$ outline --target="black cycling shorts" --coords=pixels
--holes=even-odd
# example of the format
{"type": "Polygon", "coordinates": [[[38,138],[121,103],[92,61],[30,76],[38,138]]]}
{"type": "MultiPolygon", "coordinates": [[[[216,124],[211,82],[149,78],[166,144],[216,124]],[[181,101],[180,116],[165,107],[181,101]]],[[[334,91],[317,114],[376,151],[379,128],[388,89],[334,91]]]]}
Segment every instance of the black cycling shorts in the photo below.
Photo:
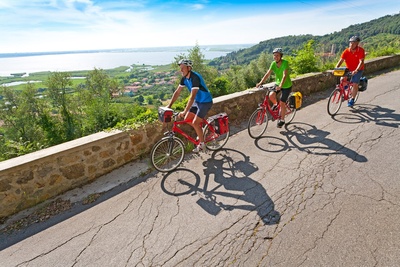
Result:
{"type": "Polygon", "coordinates": [[[290,88],[280,88],[282,89],[278,92],[275,91],[277,94],[278,95],[280,91],[280,101],[285,102],[287,101],[289,96],[291,92],[292,87],[288,87],[290,88]]]}

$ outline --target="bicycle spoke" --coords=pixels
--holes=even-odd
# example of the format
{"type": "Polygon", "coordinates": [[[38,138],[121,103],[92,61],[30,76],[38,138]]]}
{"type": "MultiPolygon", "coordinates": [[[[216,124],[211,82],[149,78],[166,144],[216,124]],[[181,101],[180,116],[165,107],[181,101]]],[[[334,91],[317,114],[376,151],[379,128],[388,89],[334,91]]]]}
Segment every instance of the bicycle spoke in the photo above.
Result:
{"type": "Polygon", "coordinates": [[[265,109],[259,108],[260,109],[255,110],[251,116],[250,117],[248,123],[248,131],[249,135],[253,138],[259,138],[265,131],[268,125],[268,117],[265,109]]]}
{"type": "Polygon", "coordinates": [[[219,123],[217,121],[213,121],[210,125],[206,125],[206,126],[203,133],[205,137],[205,142],[207,149],[214,151],[222,148],[227,142],[229,138],[230,132],[228,127],[228,131],[222,134],[219,134],[215,132],[215,126],[214,128],[215,123],[219,123]]]}
{"type": "Polygon", "coordinates": [[[286,110],[285,119],[285,123],[288,124],[293,121],[294,118],[297,111],[295,108],[290,108],[290,107],[287,103],[286,105],[286,110]]]}
{"type": "Polygon", "coordinates": [[[163,172],[166,171],[170,171],[178,167],[179,164],[183,161],[184,151],[184,146],[181,140],[175,137],[173,139],[169,138],[165,138],[156,143],[153,148],[151,152],[151,160],[154,167],[158,170],[163,172]]]}
{"type": "Polygon", "coordinates": [[[340,90],[341,89],[335,89],[331,94],[329,98],[327,108],[328,114],[332,116],[336,114],[339,110],[341,106],[343,98],[341,93],[340,90]]]}

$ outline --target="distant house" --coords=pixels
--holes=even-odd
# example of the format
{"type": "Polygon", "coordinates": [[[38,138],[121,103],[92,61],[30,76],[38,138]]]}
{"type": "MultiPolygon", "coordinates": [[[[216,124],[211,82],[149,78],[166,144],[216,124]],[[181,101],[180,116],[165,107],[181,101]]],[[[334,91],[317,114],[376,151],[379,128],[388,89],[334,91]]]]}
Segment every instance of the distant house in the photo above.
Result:
{"type": "Polygon", "coordinates": [[[130,85],[132,86],[125,86],[124,89],[125,92],[129,91],[133,92],[137,92],[138,90],[142,88],[142,86],[136,86],[130,85]]]}

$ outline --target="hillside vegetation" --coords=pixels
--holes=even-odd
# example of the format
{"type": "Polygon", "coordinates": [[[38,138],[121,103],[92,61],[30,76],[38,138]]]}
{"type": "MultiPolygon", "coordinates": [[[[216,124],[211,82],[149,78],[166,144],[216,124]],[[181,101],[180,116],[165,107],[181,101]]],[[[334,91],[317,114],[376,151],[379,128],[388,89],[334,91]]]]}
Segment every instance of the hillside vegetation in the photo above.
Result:
{"type": "Polygon", "coordinates": [[[302,48],[304,44],[311,40],[315,40],[316,53],[330,53],[334,47],[334,53],[340,53],[344,48],[348,47],[348,41],[349,37],[356,35],[360,36],[364,47],[366,51],[379,50],[384,50],[388,48],[400,48],[400,14],[389,15],[364,23],[352,25],[339,31],[321,36],[306,35],[290,36],[281,37],[263,41],[249,48],[229,53],[225,56],[217,58],[211,61],[209,65],[222,69],[230,68],[231,65],[244,65],[248,64],[253,60],[258,58],[262,52],[271,53],[275,47],[282,47],[286,54],[293,54],[298,50],[302,48]]]}

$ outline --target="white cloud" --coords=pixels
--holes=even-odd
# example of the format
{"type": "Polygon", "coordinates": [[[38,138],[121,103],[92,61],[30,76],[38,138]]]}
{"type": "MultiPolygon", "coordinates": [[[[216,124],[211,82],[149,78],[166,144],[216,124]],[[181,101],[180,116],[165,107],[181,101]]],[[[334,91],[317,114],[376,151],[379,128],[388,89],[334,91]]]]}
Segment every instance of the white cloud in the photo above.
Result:
{"type": "Polygon", "coordinates": [[[235,5],[223,6],[211,6],[214,2],[200,1],[190,6],[195,9],[189,9],[180,3],[174,2],[160,2],[153,6],[148,6],[148,2],[144,1],[105,0],[101,1],[81,0],[53,0],[49,1],[37,0],[0,0],[0,34],[2,38],[0,45],[0,53],[13,52],[74,50],[117,48],[193,45],[197,42],[201,45],[236,43],[255,43],[272,38],[289,35],[308,34],[321,35],[340,30],[353,24],[365,22],[387,14],[400,8],[400,3],[396,0],[391,0],[384,6],[371,0],[359,1],[345,1],[324,3],[300,1],[299,8],[284,8],[277,12],[264,4],[257,10],[248,11],[244,8],[231,9],[235,5]],[[179,14],[185,14],[186,18],[179,14]]]}
{"type": "Polygon", "coordinates": [[[192,4],[194,5],[190,5],[190,8],[193,10],[201,10],[205,8],[205,6],[201,4],[192,4]]]}

